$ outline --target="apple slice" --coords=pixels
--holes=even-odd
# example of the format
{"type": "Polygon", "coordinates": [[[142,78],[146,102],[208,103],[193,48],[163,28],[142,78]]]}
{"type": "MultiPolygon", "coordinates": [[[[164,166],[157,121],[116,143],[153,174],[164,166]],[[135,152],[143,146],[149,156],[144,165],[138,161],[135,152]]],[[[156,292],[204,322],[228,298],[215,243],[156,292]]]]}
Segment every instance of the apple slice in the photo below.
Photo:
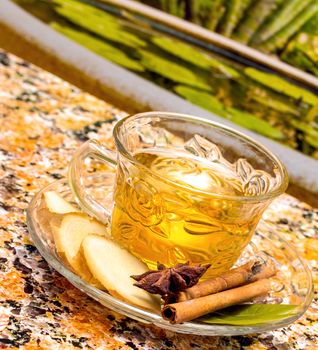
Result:
{"type": "Polygon", "coordinates": [[[84,238],[90,234],[94,234],[104,236],[108,235],[107,227],[96,220],[83,213],[69,213],[63,215],[59,224],[55,226],[53,221],[51,225],[56,248],[59,253],[80,277],[99,288],[103,289],[100,283],[96,282],[87,266],[81,250],[81,245],[84,238]]]}
{"type": "Polygon", "coordinates": [[[59,195],[57,192],[53,191],[49,191],[44,193],[44,197],[46,206],[51,213],[62,214],[64,214],[74,212],[79,212],[79,210],[59,195]]]}
{"type": "Polygon", "coordinates": [[[122,248],[112,240],[96,235],[87,235],[83,241],[82,246],[87,265],[95,278],[108,290],[110,294],[144,308],[158,311],[160,308],[160,299],[133,285],[135,281],[129,276],[142,274],[148,270],[147,266],[126,250],[122,248]]]}

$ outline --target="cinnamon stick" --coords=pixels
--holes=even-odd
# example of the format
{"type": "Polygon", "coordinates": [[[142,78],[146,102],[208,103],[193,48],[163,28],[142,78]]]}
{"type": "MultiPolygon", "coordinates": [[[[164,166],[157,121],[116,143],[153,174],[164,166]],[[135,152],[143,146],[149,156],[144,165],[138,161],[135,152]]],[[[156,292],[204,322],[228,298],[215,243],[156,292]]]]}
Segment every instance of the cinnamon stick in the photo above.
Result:
{"type": "Polygon", "coordinates": [[[179,302],[187,300],[199,298],[211,294],[217,293],[226,290],[255,281],[271,277],[277,273],[277,269],[272,259],[268,258],[266,261],[262,260],[252,260],[245,264],[237,268],[231,270],[215,278],[201,282],[192,287],[180,292],[176,295],[168,298],[168,302],[179,302]]]}
{"type": "Polygon", "coordinates": [[[270,279],[263,279],[258,281],[239,287],[195,299],[188,300],[176,303],[165,305],[162,310],[162,317],[166,320],[170,321],[170,323],[174,324],[186,322],[215,311],[221,309],[240,303],[247,301],[259,296],[267,294],[270,289],[270,279]]]}

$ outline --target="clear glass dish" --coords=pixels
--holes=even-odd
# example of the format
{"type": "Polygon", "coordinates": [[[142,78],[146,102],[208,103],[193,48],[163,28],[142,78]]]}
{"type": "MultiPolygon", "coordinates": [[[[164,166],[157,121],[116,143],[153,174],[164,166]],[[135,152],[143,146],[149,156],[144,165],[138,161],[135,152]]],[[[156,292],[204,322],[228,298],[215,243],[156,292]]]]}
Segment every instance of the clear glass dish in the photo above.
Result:
{"type": "MultiPolygon", "coordinates": [[[[196,321],[173,325],[163,319],[160,315],[129,304],[118,299],[101,290],[97,289],[83,280],[72,271],[59,256],[56,251],[54,242],[51,232],[43,227],[41,219],[41,208],[43,208],[43,193],[47,191],[55,191],[65,199],[73,203],[74,201],[66,180],[62,179],[47,186],[35,195],[27,210],[27,223],[32,240],[40,253],[50,265],[71,282],[76,287],[103,305],[119,313],[144,323],[153,324],[161,328],[180,333],[210,336],[233,335],[241,335],[251,333],[259,333],[283,327],[293,322],[303,315],[312,301],[313,295],[313,288],[311,272],[304,261],[300,257],[293,247],[264,223],[260,223],[252,241],[244,251],[238,261],[238,265],[258,253],[263,252],[274,257],[278,261],[280,272],[276,279],[277,285],[277,290],[273,292],[265,299],[257,302],[268,303],[280,303],[297,305],[296,312],[291,316],[278,320],[255,325],[243,326],[209,324],[196,321]]],[[[108,171],[101,174],[95,174],[87,177],[87,185],[95,197],[103,201],[105,206],[111,209],[112,205],[112,187],[114,176],[114,172],[108,171]]]]}

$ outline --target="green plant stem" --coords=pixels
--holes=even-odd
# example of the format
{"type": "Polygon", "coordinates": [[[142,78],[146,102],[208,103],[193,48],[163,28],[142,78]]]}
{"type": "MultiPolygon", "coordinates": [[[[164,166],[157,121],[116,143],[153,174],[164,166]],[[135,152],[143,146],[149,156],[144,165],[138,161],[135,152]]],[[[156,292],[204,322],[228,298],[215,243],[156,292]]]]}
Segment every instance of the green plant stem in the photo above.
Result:
{"type": "Polygon", "coordinates": [[[264,22],[269,15],[278,7],[282,0],[258,0],[252,4],[245,16],[239,25],[234,35],[234,39],[241,42],[241,43],[248,44],[253,36],[260,27],[264,22]]]}
{"type": "Polygon", "coordinates": [[[205,25],[205,27],[212,31],[216,30],[217,27],[222,18],[225,13],[226,9],[224,2],[224,0],[214,0],[207,19],[205,25]]]}
{"type": "Polygon", "coordinates": [[[283,6],[281,6],[279,10],[274,13],[272,17],[270,22],[265,25],[256,35],[254,41],[254,45],[259,45],[267,40],[275,34],[281,30],[298,16],[313,0],[290,0],[283,6]]]}
{"type": "Polygon", "coordinates": [[[191,21],[198,24],[211,30],[215,30],[225,11],[225,0],[190,0],[191,4],[191,12],[192,16],[191,21]]]}
{"type": "Polygon", "coordinates": [[[268,52],[272,52],[276,50],[281,50],[286,44],[291,37],[311,18],[318,12],[318,3],[311,3],[291,22],[267,41],[260,46],[263,51],[268,52]]]}
{"type": "Polygon", "coordinates": [[[220,30],[220,33],[228,37],[230,37],[232,34],[237,25],[241,19],[245,11],[249,5],[251,1],[252,0],[230,0],[225,17],[220,30]]]}

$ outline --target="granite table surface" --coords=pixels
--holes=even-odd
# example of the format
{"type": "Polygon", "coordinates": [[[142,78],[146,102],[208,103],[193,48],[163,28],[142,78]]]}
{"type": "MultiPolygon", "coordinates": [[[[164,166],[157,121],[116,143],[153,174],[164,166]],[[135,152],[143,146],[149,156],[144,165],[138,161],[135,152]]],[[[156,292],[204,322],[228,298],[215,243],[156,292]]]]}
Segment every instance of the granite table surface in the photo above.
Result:
{"type": "Polygon", "coordinates": [[[310,349],[318,349],[318,211],[290,196],[284,195],[277,199],[266,212],[266,221],[278,232],[295,245],[312,270],[316,292],[315,299],[303,317],[287,327],[262,334],[230,337],[205,337],[184,335],[162,330],[154,326],[146,325],[120,315],[102,306],[71,285],[66,279],[53,270],[39,254],[29,237],[26,222],[25,210],[33,195],[46,184],[65,176],[68,163],[74,151],[87,139],[95,137],[112,148],[111,130],[116,120],[126,114],[108,103],[99,100],[54,76],[10,54],[0,50],[0,349],[162,349],[310,349]]]}

